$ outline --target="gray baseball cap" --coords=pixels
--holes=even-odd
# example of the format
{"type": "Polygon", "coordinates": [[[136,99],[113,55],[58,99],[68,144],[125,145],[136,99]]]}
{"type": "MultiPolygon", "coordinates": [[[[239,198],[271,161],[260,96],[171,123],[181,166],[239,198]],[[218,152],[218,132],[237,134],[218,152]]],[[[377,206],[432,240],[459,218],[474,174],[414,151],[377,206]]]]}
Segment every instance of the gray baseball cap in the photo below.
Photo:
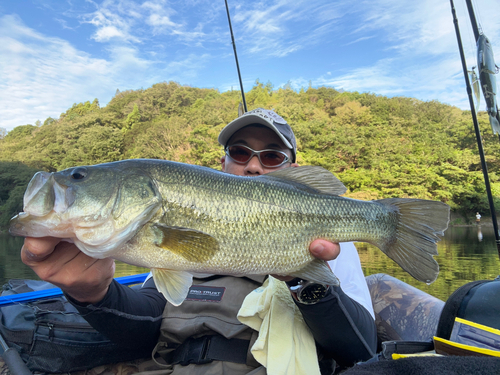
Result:
{"type": "Polygon", "coordinates": [[[292,150],[292,162],[296,162],[297,143],[293,131],[286,121],[280,116],[273,111],[261,108],[258,108],[245,113],[225,126],[218,136],[218,141],[224,148],[233,134],[246,126],[253,124],[260,124],[274,131],[280,138],[288,149],[292,150]]]}

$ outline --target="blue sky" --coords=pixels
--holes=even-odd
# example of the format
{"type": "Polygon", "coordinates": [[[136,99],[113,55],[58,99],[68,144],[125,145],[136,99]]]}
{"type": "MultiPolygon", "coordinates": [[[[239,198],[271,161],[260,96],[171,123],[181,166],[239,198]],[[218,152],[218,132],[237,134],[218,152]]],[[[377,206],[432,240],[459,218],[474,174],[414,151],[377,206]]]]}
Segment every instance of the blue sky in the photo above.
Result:
{"type": "MultiPolygon", "coordinates": [[[[56,118],[75,103],[98,99],[102,107],[106,105],[117,90],[145,89],[158,82],[171,81],[195,87],[216,88],[222,92],[232,89],[239,90],[239,86],[224,0],[1,0],[0,5],[0,101],[2,109],[0,127],[10,130],[16,126],[43,121],[49,116],[56,118]]],[[[250,90],[257,79],[264,83],[271,82],[276,89],[290,82],[293,88],[326,86],[350,91],[367,92],[389,96],[406,96],[425,101],[434,100],[469,109],[449,0],[277,0],[255,1],[228,0],[245,92],[250,90]]],[[[492,44],[500,66],[500,23],[498,0],[475,0],[474,5],[479,23],[492,44]]],[[[454,0],[469,68],[477,64],[474,39],[464,0],[454,0]]],[[[486,109],[483,98],[479,109],[486,109]]]]}

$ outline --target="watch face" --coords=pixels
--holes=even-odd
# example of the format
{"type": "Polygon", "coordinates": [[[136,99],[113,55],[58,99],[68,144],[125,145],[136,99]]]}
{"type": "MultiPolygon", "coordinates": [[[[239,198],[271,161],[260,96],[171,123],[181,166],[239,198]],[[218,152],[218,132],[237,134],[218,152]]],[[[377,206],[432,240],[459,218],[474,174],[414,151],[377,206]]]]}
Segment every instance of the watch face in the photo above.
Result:
{"type": "Polygon", "coordinates": [[[298,300],[302,303],[307,304],[312,304],[316,303],[324,297],[327,293],[328,287],[322,284],[313,283],[304,286],[300,291],[298,296],[298,300]]]}

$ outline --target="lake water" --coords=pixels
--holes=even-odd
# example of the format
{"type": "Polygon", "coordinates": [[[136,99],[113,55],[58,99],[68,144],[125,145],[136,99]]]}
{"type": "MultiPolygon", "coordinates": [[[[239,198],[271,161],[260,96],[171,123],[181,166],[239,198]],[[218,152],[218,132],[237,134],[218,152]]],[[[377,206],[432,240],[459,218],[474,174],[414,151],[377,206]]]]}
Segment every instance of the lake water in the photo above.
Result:
{"type": "MultiPolygon", "coordinates": [[[[356,244],[358,249],[364,273],[368,275],[378,273],[386,273],[412,285],[417,288],[438,298],[445,300],[458,287],[470,281],[482,279],[494,279],[500,272],[500,263],[494,237],[493,226],[484,226],[458,227],[450,227],[446,232],[443,240],[438,243],[439,255],[435,257],[440,266],[440,274],[438,278],[433,284],[429,285],[416,281],[374,246],[363,243],[356,244]]],[[[19,254],[23,239],[0,234],[0,285],[13,278],[38,279],[31,269],[21,262],[19,254]]],[[[116,276],[123,276],[147,272],[147,269],[131,266],[117,261],[116,276]]]]}

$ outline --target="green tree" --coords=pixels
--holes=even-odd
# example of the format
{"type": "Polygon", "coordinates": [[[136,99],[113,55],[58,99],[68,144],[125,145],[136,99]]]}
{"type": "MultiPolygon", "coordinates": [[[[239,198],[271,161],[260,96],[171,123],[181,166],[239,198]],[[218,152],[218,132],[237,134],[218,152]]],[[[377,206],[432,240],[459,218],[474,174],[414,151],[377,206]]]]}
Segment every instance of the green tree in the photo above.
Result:
{"type": "Polygon", "coordinates": [[[6,228],[8,225],[11,218],[15,215],[23,210],[23,199],[24,193],[29,182],[37,170],[29,167],[20,163],[6,162],[0,162],[0,228],[6,228]]]}
{"type": "Polygon", "coordinates": [[[141,115],[140,114],[138,105],[135,102],[132,112],[129,113],[125,122],[125,128],[127,129],[131,129],[134,125],[139,123],[141,119],[141,115]]]}
{"type": "Polygon", "coordinates": [[[72,104],[74,105],[59,117],[66,118],[70,120],[74,119],[80,116],[82,116],[90,112],[99,111],[100,107],[97,97],[91,104],[88,100],[84,103],[78,103],[72,104]]]}
{"type": "MultiPolygon", "coordinates": [[[[329,170],[342,180],[348,189],[347,196],[362,199],[374,199],[388,197],[409,197],[439,200],[447,203],[457,212],[489,211],[475,135],[470,112],[435,101],[426,102],[406,97],[390,98],[372,93],[350,92],[323,87],[294,90],[290,83],[275,90],[270,82],[264,84],[257,80],[252,88],[246,93],[249,110],[259,107],[272,108],[289,122],[296,134],[298,146],[297,160],[301,164],[319,165],[329,170]]],[[[160,82],[146,89],[118,91],[106,106],[101,108],[97,100],[75,104],[57,119],[47,118],[41,126],[21,125],[0,137],[0,162],[20,162],[33,169],[55,171],[75,165],[92,164],[141,157],[175,160],[218,168],[222,150],[217,141],[218,132],[230,121],[237,117],[241,94],[237,89],[223,92],[213,89],[194,88],[174,82],[160,82]]],[[[479,112],[478,116],[493,194],[497,201],[500,196],[500,143],[491,130],[486,112],[479,112]]]]}

